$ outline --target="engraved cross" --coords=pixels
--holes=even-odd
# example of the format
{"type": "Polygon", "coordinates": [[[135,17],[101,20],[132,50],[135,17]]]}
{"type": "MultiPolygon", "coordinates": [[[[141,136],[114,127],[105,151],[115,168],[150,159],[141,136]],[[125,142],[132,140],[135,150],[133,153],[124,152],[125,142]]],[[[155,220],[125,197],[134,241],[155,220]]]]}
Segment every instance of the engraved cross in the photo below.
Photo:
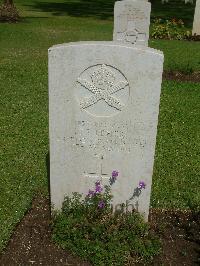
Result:
{"type": "Polygon", "coordinates": [[[102,161],[100,162],[99,169],[98,168],[96,172],[91,172],[87,174],[86,175],[86,176],[91,178],[95,178],[99,180],[101,183],[103,180],[104,179],[110,179],[110,178],[109,174],[105,173],[103,169],[103,165],[102,160],[103,162],[103,155],[101,158],[102,161]]]}

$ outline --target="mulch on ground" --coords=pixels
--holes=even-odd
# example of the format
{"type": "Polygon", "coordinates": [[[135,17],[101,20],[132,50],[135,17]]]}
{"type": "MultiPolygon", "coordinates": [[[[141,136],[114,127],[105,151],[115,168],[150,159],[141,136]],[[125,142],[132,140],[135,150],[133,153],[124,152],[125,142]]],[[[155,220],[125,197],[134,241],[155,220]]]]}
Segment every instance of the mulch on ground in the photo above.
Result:
{"type": "Polygon", "coordinates": [[[200,72],[195,72],[188,74],[183,73],[178,71],[164,71],[163,74],[163,79],[166,80],[170,80],[186,82],[200,83],[200,72]]]}
{"type": "MultiPolygon", "coordinates": [[[[24,217],[17,227],[10,240],[7,247],[4,251],[0,258],[0,266],[17,265],[49,265],[69,265],[86,266],[91,264],[87,262],[84,262],[67,251],[62,250],[51,241],[50,216],[49,200],[41,196],[38,196],[33,200],[32,207],[24,217]]],[[[150,215],[150,222],[152,230],[161,238],[163,249],[162,253],[157,257],[156,257],[151,265],[172,265],[176,266],[181,265],[198,265],[200,262],[200,217],[189,212],[179,211],[172,211],[152,209],[150,215]]]]}

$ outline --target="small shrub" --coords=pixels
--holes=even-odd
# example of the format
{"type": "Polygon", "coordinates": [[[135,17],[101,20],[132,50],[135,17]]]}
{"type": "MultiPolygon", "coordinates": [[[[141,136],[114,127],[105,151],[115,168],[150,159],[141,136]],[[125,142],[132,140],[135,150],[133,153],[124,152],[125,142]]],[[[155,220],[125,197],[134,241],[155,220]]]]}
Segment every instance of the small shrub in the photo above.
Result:
{"type": "MultiPolygon", "coordinates": [[[[148,224],[144,222],[142,216],[136,212],[129,212],[125,213],[121,211],[115,212],[113,213],[110,207],[111,200],[112,198],[110,186],[102,187],[99,181],[95,185],[95,190],[89,190],[88,195],[84,198],[79,193],[73,193],[72,197],[65,197],[61,211],[56,213],[53,222],[53,240],[63,248],[71,250],[75,254],[89,261],[94,265],[123,265],[129,262],[145,262],[151,260],[153,256],[159,253],[160,247],[160,242],[150,233],[148,224]]],[[[143,189],[141,185],[139,189],[143,189]]]]}
{"type": "Polygon", "coordinates": [[[17,22],[19,19],[19,13],[17,9],[14,5],[10,5],[2,4],[0,7],[0,22],[17,22]]]}
{"type": "Polygon", "coordinates": [[[179,20],[174,18],[174,19],[169,20],[159,19],[155,19],[153,23],[151,35],[152,38],[157,39],[163,39],[178,40],[189,39],[191,35],[191,32],[187,30],[186,29],[182,20],[180,18],[179,20]]]}

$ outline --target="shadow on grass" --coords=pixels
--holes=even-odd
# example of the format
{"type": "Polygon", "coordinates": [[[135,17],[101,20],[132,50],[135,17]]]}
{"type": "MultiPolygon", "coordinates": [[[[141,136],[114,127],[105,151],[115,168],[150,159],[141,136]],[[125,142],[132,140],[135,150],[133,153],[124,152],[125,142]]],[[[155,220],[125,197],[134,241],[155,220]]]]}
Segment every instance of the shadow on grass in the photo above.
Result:
{"type": "Polygon", "coordinates": [[[107,19],[111,17],[113,17],[114,5],[115,0],[66,0],[61,3],[51,2],[37,2],[33,4],[27,6],[37,9],[44,12],[51,12],[53,15],[58,16],[63,16],[65,15],[83,17],[94,17],[100,19],[107,19]]]}
{"type": "Polygon", "coordinates": [[[34,20],[39,20],[37,19],[41,20],[40,19],[42,20],[45,19],[49,19],[49,17],[48,16],[44,17],[36,16],[38,17],[29,16],[25,16],[27,17],[21,17],[19,21],[19,22],[23,24],[24,22],[24,24],[28,24],[29,22],[29,24],[33,23],[34,20]]]}
{"type": "MultiPolygon", "coordinates": [[[[32,4],[26,5],[33,8],[34,10],[37,9],[43,12],[50,12],[56,16],[64,16],[66,15],[78,17],[94,17],[100,19],[107,19],[113,17],[114,6],[115,0],[64,0],[60,3],[52,2],[47,2],[39,1],[32,4]]],[[[151,15],[152,19],[158,17],[167,18],[165,19],[172,18],[176,18],[181,19],[185,22],[187,26],[191,26],[193,21],[194,11],[195,4],[184,4],[184,1],[178,0],[169,1],[169,3],[162,4],[160,0],[151,0],[152,4],[152,11],[151,15]]]]}

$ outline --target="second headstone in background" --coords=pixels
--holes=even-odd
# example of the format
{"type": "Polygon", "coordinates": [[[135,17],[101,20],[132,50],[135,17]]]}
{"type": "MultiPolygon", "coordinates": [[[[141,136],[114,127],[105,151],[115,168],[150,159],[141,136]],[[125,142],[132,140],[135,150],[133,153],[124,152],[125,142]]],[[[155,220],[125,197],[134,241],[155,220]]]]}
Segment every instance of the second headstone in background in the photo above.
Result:
{"type": "Polygon", "coordinates": [[[197,0],[196,2],[196,6],[195,11],[193,25],[193,29],[192,31],[193,35],[200,35],[200,0],[197,0]]]}
{"type": "Polygon", "coordinates": [[[145,0],[125,0],[123,1],[118,1],[115,3],[114,16],[114,29],[113,40],[118,41],[127,42],[131,44],[148,46],[150,20],[151,4],[145,0]]]}

